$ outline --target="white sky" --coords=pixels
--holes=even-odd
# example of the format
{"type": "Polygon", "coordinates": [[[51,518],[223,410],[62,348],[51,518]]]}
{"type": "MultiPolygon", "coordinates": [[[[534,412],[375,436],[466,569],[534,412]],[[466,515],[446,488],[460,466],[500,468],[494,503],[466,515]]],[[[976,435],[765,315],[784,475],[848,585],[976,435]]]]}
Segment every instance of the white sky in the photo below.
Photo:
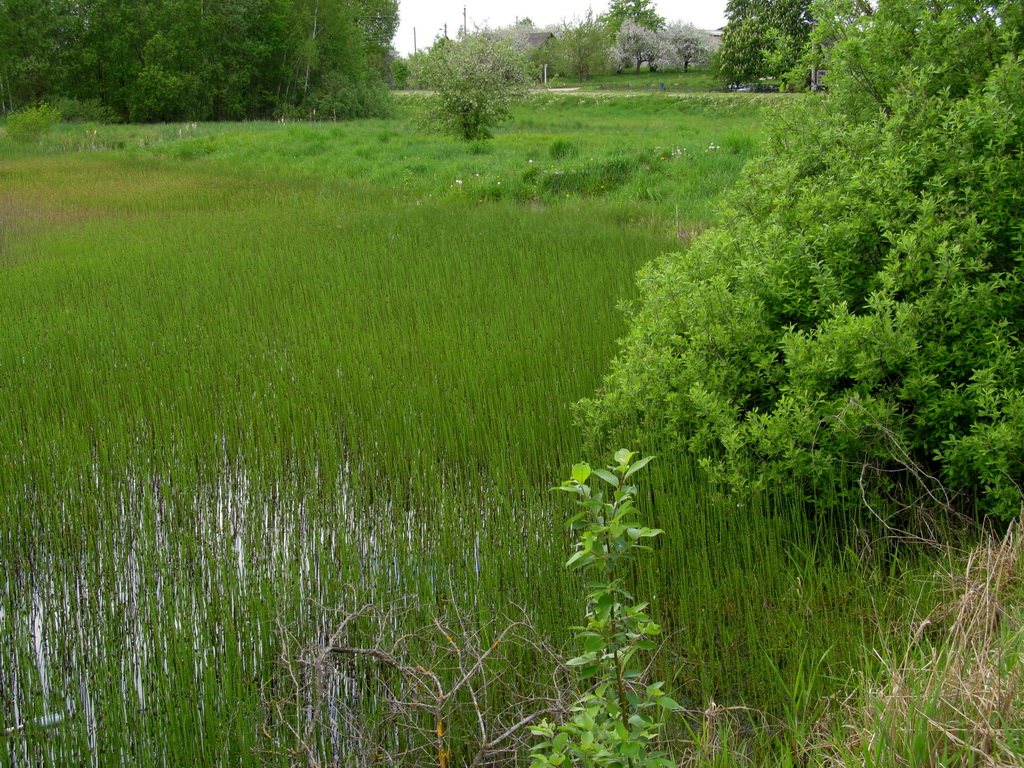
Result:
{"type": "MultiPolygon", "coordinates": [[[[517,19],[527,17],[540,27],[583,16],[590,7],[597,16],[608,8],[608,0],[506,0],[500,3],[489,0],[399,0],[400,25],[392,44],[400,54],[407,55],[413,51],[413,28],[417,46],[421,49],[430,45],[447,23],[449,36],[454,36],[462,25],[465,6],[469,29],[485,26],[497,27],[514,23],[517,19]]],[[[677,0],[656,0],[653,4],[657,12],[669,21],[682,20],[704,29],[714,29],[724,26],[726,0],[692,0],[688,3],[677,0]]]]}

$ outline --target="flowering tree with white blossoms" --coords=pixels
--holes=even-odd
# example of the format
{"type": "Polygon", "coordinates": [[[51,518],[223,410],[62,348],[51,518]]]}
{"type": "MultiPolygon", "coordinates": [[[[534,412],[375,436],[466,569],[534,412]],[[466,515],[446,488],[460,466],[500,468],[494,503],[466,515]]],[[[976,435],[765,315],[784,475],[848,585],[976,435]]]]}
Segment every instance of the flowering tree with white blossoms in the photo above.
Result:
{"type": "Polygon", "coordinates": [[[626,66],[635,66],[637,74],[643,64],[655,63],[661,58],[662,50],[662,40],[659,32],[640,25],[632,19],[625,19],[615,37],[615,55],[620,73],[626,66]]]}
{"type": "Polygon", "coordinates": [[[507,40],[495,40],[483,35],[471,35],[459,41],[438,40],[422,62],[418,80],[435,93],[425,110],[426,121],[446,132],[454,134],[468,141],[491,138],[490,129],[509,118],[511,104],[527,94],[531,78],[526,60],[507,40]]]}
{"type": "Polygon", "coordinates": [[[718,40],[706,31],[699,29],[692,24],[676,21],[667,25],[665,29],[658,33],[661,40],[661,57],[657,63],[659,67],[673,68],[686,72],[690,66],[702,66],[708,63],[712,54],[717,47],[718,40]]]}

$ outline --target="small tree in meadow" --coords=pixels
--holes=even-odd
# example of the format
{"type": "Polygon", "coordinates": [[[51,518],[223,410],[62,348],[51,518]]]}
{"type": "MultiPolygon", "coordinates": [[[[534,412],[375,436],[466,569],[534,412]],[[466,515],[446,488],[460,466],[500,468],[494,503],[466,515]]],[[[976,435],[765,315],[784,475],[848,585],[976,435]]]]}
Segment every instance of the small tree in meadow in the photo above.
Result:
{"type": "Polygon", "coordinates": [[[511,105],[526,94],[530,80],[528,64],[507,40],[494,40],[482,35],[474,35],[459,41],[446,41],[442,44],[435,44],[421,63],[419,83],[435,92],[434,98],[429,102],[424,116],[428,124],[469,141],[490,138],[492,129],[509,118],[511,105]]]}

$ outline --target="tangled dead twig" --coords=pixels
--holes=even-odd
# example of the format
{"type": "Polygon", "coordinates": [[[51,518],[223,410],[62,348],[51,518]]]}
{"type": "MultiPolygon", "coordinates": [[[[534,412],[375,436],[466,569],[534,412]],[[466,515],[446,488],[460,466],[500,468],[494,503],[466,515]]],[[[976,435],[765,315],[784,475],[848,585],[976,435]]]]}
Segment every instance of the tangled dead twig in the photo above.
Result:
{"type": "Polygon", "coordinates": [[[274,754],[285,753],[310,765],[398,765],[467,766],[514,765],[527,752],[531,736],[527,726],[543,717],[563,717],[573,702],[571,678],[558,653],[541,637],[522,608],[516,616],[481,622],[474,620],[452,599],[434,607],[408,597],[383,607],[370,604],[343,613],[334,632],[323,642],[296,653],[297,640],[285,633],[279,680],[285,691],[266,696],[269,726],[264,728],[274,754]],[[541,668],[553,670],[547,681],[532,673],[541,668]],[[416,630],[399,632],[398,627],[416,626],[416,630]]]}
{"type": "Polygon", "coordinates": [[[862,504],[883,526],[893,539],[916,541],[933,547],[941,547],[936,512],[941,512],[944,521],[966,523],[957,505],[957,494],[953,492],[912,457],[900,438],[889,426],[880,421],[853,396],[849,399],[843,409],[831,418],[838,427],[865,441],[884,443],[887,462],[883,467],[866,459],[861,463],[858,481],[862,504]],[[888,499],[898,510],[897,515],[903,522],[900,528],[894,527],[886,516],[880,513],[871,499],[870,490],[881,490],[896,486],[897,493],[890,493],[888,499]],[[848,415],[855,411],[860,422],[866,421],[870,434],[851,426],[848,415]]]}

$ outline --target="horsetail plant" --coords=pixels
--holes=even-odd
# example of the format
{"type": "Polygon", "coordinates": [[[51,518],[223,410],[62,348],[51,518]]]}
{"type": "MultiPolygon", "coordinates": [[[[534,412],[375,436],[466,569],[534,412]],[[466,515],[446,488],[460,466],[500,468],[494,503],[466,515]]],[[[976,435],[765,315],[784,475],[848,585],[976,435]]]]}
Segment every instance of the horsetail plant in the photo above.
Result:
{"type": "Polygon", "coordinates": [[[662,692],[663,681],[644,686],[641,671],[634,662],[637,652],[655,650],[660,628],[646,612],[648,602],[638,602],[624,584],[623,567],[649,546],[642,542],[662,534],[661,530],[644,526],[636,518],[635,487],[624,482],[649,462],[652,456],[633,461],[635,453],[622,448],[614,454],[614,464],[603,470],[583,463],[573,466],[572,476],[556,489],[577,495],[582,510],[570,518],[569,526],[577,536],[575,551],[566,564],[569,568],[588,571],[595,580],[587,584],[586,626],[574,627],[584,653],[568,661],[590,685],[577,702],[568,721],[556,726],[545,720],[531,731],[545,739],[533,748],[531,768],[571,765],[617,768],[646,766],[671,768],[675,764],[654,746],[663,723],[658,716],[659,708],[674,710],[680,706],[662,692]],[[611,486],[610,496],[586,484],[593,475],[611,486]]]}

